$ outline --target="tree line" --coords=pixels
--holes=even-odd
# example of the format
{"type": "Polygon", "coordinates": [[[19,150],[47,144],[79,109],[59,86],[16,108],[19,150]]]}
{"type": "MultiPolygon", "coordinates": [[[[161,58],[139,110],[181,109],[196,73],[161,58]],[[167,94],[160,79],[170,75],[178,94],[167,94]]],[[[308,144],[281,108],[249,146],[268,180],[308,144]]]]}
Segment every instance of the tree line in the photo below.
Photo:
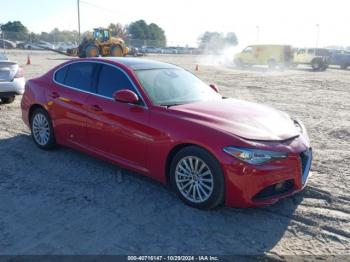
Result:
{"type": "MultiPolygon", "coordinates": [[[[40,41],[55,42],[70,42],[74,43],[78,42],[78,31],[60,30],[56,28],[49,32],[34,33],[29,31],[27,27],[23,25],[20,21],[10,21],[1,25],[0,28],[4,33],[7,40],[15,41],[34,42],[40,41]]],[[[154,23],[148,24],[143,20],[139,20],[127,25],[123,25],[119,23],[112,23],[107,27],[110,29],[112,36],[121,38],[125,40],[130,39],[135,39],[140,40],[140,43],[149,42],[151,41],[157,44],[158,47],[166,46],[166,38],[164,30],[161,27],[154,23]]],[[[88,33],[88,31],[82,34],[82,37],[88,33]]]]}
{"type": "MultiPolygon", "coordinates": [[[[147,24],[145,20],[138,20],[127,25],[123,25],[119,23],[112,23],[107,27],[110,29],[112,36],[119,37],[132,44],[132,46],[139,47],[152,43],[153,46],[158,47],[162,47],[166,46],[167,40],[165,32],[161,27],[154,23],[147,24]]],[[[51,42],[70,42],[78,45],[78,31],[60,30],[56,28],[49,32],[34,33],[29,31],[27,27],[23,25],[20,21],[10,21],[4,24],[0,24],[0,28],[4,33],[7,40],[15,41],[32,42],[42,41],[51,42]]],[[[224,35],[223,33],[215,32],[206,32],[198,38],[198,46],[203,50],[218,50],[230,46],[234,46],[238,44],[238,39],[235,33],[231,32],[224,35]]],[[[89,32],[83,32],[82,37],[87,33],[89,32]]]]}

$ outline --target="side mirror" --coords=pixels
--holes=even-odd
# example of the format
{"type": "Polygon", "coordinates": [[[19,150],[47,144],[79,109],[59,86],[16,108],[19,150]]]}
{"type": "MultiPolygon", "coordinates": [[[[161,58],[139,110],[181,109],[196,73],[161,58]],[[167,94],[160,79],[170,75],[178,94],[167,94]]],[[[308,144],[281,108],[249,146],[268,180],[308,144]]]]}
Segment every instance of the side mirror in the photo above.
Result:
{"type": "Polygon", "coordinates": [[[134,104],[138,103],[139,99],[139,98],[136,93],[128,89],[121,89],[123,90],[116,91],[113,95],[113,97],[116,101],[124,103],[129,103],[134,104]]]}
{"type": "Polygon", "coordinates": [[[214,84],[210,84],[210,86],[215,92],[219,93],[219,88],[214,84]]]}

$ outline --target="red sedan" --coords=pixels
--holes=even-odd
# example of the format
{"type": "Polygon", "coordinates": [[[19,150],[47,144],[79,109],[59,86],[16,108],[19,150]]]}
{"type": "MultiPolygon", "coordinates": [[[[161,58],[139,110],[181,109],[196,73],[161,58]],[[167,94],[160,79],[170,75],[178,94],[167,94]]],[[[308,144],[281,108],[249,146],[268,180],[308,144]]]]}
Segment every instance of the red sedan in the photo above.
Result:
{"type": "Polygon", "coordinates": [[[30,127],[33,139],[38,147],[44,149],[51,149],[57,144],[70,147],[109,161],[126,168],[151,177],[163,183],[171,183],[180,198],[188,205],[199,208],[212,208],[224,203],[229,206],[247,207],[271,204],[284,197],[292,195],[305,187],[310,169],[312,154],[306,129],[300,121],[292,119],[286,114],[266,106],[244,101],[222,97],[214,85],[208,86],[195,76],[182,68],[161,62],[132,58],[95,58],[72,60],[56,67],[44,75],[27,82],[21,105],[24,122],[30,127]]]}

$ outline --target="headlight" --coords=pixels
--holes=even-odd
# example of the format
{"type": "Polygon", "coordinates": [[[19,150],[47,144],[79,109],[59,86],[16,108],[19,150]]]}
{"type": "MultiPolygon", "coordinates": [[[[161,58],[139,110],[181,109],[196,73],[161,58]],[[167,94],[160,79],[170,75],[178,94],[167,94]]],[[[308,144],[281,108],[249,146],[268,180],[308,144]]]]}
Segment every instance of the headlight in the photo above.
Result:
{"type": "Polygon", "coordinates": [[[304,128],[302,123],[300,122],[302,121],[294,120],[293,121],[296,128],[299,132],[300,133],[302,134],[304,132],[304,128]]]}
{"type": "Polygon", "coordinates": [[[224,151],[225,152],[234,157],[250,164],[256,164],[256,165],[265,163],[266,162],[275,159],[282,159],[287,157],[286,153],[271,151],[254,149],[230,146],[223,149],[224,151]]]}
{"type": "Polygon", "coordinates": [[[309,139],[307,130],[303,123],[299,120],[294,120],[296,119],[292,120],[293,121],[296,128],[301,135],[306,139],[307,143],[309,143],[309,139]]]}

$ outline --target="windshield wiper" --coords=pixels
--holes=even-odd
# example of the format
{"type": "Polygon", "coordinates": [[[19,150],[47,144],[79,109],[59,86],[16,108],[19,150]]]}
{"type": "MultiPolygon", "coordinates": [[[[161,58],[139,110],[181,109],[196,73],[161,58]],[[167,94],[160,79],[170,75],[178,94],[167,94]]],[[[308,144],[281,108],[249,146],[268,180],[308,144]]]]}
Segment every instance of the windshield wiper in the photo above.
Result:
{"type": "Polygon", "coordinates": [[[164,106],[168,108],[172,107],[173,106],[182,105],[182,103],[170,103],[172,104],[169,103],[167,104],[160,104],[160,106],[164,106]]]}

